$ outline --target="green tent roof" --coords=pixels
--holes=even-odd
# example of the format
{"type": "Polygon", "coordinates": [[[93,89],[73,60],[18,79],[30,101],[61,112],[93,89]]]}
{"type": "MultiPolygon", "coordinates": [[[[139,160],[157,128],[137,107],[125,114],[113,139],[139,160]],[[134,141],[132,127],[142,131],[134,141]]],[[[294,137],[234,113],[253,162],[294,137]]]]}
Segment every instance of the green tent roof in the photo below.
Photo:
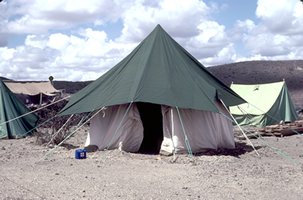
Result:
{"type": "Polygon", "coordinates": [[[2,81],[0,78],[0,125],[0,138],[9,138],[23,135],[30,130],[35,126],[38,120],[38,117],[34,114],[32,113],[24,116],[24,117],[13,120],[7,123],[4,123],[12,119],[14,119],[31,111],[31,110],[24,105],[7,87],[2,81]]]}
{"type": "Polygon", "coordinates": [[[234,106],[230,107],[230,111],[240,125],[250,125],[263,126],[272,124],[276,123],[281,120],[286,121],[295,121],[298,117],[293,104],[289,95],[287,87],[284,81],[280,82],[255,85],[232,84],[231,88],[239,94],[243,98],[248,102],[238,106],[234,106]],[[248,120],[246,115],[250,115],[250,119],[248,120]]]}
{"type": "Polygon", "coordinates": [[[191,55],[164,31],[160,25],[157,25],[155,29],[125,58],[105,74],[83,89],[72,96],[69,102],[61,111],[58,115],[64,115],[87,112],[107,106],[123,104],[133,102],[146,102],[184,108],[220,112],[214,103],[214,99],[222,99],[228,107],[246,102],[222,82],[213,75],[191,55]]]}

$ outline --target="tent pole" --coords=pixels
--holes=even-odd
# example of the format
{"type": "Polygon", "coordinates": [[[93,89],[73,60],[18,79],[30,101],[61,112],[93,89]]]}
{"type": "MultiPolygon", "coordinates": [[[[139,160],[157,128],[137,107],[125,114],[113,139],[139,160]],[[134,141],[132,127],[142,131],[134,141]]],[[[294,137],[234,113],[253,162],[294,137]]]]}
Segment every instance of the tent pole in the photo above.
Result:
{"type": "Polygon", "coordinates": [[[42,104],[42,92],[40,92],[40,101],[39,106],[43,105],[42,104]]]}
{"type": "Polygon", "coordinates": [[[244,132],[242,128],[238,123],[231,113],[229,111],[223,101],[220,99],[221,103],[223,104],[225,108],[228,112],[234,121],[240,129],[245,138],[246,138],[247,142],[249,142],[249,143],[252,147],[260,159],[260,155],[259,154],[252,143],[244,132]]]}
{"type": "Polygon", "coordinates": [[[185,132],[185,131],[181,117],[178,107],[176,105],[176,107],[180,121],[183,131],[185,138],[185,142],[191,159],[191,162],[194,162],[193,158],[193,154],[189,143],[188,138],[185,132]]]}
{"type": "Polygon", "coordinates": [[[177,161],[176,160],[175,151],[175,147],[173,139],[174,133],[174,120],[173,109],[171,108],[170,112],[171,110],[171,119],[172,129],[172,133],[171,138],[172,136],[171,140],[172,138],[173,149],[174,147],[173,153],[174,161],[173,162],[177,161]]]}

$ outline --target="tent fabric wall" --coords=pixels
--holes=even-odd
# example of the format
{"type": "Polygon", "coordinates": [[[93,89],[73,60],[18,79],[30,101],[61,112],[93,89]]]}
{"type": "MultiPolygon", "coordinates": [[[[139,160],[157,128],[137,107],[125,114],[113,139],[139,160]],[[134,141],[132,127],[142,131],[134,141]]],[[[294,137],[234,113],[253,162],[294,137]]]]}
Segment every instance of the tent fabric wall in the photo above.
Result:
{"type": "MultiPolygon", "coordinates": [[[[185,131],[188,138],[191,149],[194,152],[199,152],[206,149],[216,149],[221,147],[228,148],[234,148],[235,146],[233,128],[231,121],[221,114],[207,111],[194,110],[190,109],[180,109],[180,114],[185,131]]],[[[187,149],[185,141],[185,137],[178,114],[176,108],[172,108],[167,106],[162,106],[163,118],[163,125],[164,139],[160,150],[172,153],[174,149],[176,153],[186,153],[187,149]]],[[[224,115],[229,116],[229,113],[222,104],[218,101],[215,102],[219,109],[224,115]]]]}
{"type": "Polygon", "coordinates": [[[0,127],[0,138],[11,138],[25,134],[35,126],[39,118],[34,114],[32,113],[24,116],[15,120],[5,123],[6,122],[12,119],[14,119],[31,111],[31,110],[24,105],[6,86],[5,83],[4,85],[1,79],[0,81],[0,124],[2,124],[0,127]]]}
{"type": "Polygon", "coordinates": [[[260,127],[277,123],[282,120],[285,121],[294,121],[298,119],[298,117],[291,99],[285,82],[283,80],[282,82],[254,85],[232,84],[231,88],[238,93],[241,97],[245,99],[248,103],[230,107],[230,111],[240,125],[244,126],[247,125],[252,125],[260,127]]]}
{"type": "MultiPolygon", "coordinates": [[[[199,152],[204,149],[216,149],[221,147],[230,148],[235,148],[233,127],[230,121],[221,114],[212,112],[189,109],[180,109],[180,114],[191,148],[192,152],[199,152]]],[[[128,108],[128,104],[106,107],[106,109],[95,116],[91,121],[89,132],[85,146],[96,145],[100,151],[107,148],[111,141],[128,108]]],[[[114,149],[118,148],[125,151],[132,152],[138,152],[143,139],[143,131],[144,129],[136,103],[133,103],[122,123],[111,144],[109,149],[114,149]]],[[[174,149],[176,153],[187,153],[188,151],[186,146],[184,133],[176,109],[168,106],[162,105],[161,107],[163,118],[163,129],[164,139],[161,146],[161,151],[164,151],[172,153],[174,149]]],[[[230,115],[220,102],[216,101],[216,104],[221,112],[228,116],[230,115]]]]}
{"type": "Polygon", "coordinates": [[[99,113],[91,120],[89,133],[86,141],[85,146],[94,145],[98,146],[99,151],[100,150],[108,149],[107,148],[111,141],[113,137],[115,132],[117,132],[111,144],[109,149],[114,149],[118,148],[125,151],[130,152],[136,152],[139,150],[141,143],[143,139],[143,126],[138,109],[136,104],[132,104],[120,127],[118,131],[117,130],[127,110],[129,104],[122,104],[124,105],[109,106],[104,110],[99,113]]]}

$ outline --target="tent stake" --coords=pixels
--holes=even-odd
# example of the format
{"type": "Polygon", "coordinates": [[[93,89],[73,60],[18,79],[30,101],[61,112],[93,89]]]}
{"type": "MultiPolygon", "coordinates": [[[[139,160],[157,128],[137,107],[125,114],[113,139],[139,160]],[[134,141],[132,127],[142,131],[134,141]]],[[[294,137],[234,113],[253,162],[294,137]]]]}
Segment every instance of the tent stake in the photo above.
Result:
{"type": "Polygon", "coordinates": [[[174,140],[173,142],[174,130],[174,122],[173,124],[174,120],[173,110],[171,107],[171,118],[172,128],[172,132],[171,137],[174,150],[173,151],[173,158],[174,158],[173,162],[177,161],[176,160],[175,149],[174,140]]]}

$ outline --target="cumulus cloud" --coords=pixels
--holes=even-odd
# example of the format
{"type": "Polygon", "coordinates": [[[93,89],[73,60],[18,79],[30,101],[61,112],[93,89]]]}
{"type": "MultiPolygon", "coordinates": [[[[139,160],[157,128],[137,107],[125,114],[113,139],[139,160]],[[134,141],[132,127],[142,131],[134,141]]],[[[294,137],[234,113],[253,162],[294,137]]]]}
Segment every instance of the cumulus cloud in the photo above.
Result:
{"type": "Polygon", "coordinates": [[[229,41],[224,30],[225,28],[224,26],[220,25],[216,22],[212,21],[204,21],[197,27],[199,31],[198,35],[189,39],[185,46],[191,52],[199,59],[205,57],[203,58],[211,57],[218,54],[222,49],[229,45],[229,41]]]}
{"type": "Polygon", "coordinates": [[[161,1],[158,1],[151,6],[146,6],[146,1],[134,1],[133,5],[123,13],[122,17],[124,24],[123,34],[119,40],[138,42],[145,38],[149,32],[159,23],[166,31],[170,33],[172,37],[186,38],[200,34],[199,32],[198,26],[201,22],[209,13],[209,8],[203,1],[195,0],[190,0],[186,1],[180,0],[165,0],[161,1]]]}
{"type": "Polygon", "coordinates": [[[302,2],[295,0],[258,0],[258,6],[256,12],[257,17],[261,18],[263,22],[267,28],[271,33],[280,34],[285,34],[289,35],[302,33],[303,29],[301,25],[303,21],[303,7],[302,2]]]}
{"type": "Polygon", "coordinates": [[[77,0],[69,1],[71,0],[55,1],[48,0],[42,1],[30,1],[15,0],[11,1],[8,1],[7,8],[7,13],[15,18],[7,23],[7,32],[18,34],[24,33],[33,34],[47,34],[49,29],[64,29],[71,28],[82,23],[94,23],[97,25],[103,24],[109,21],[115,21],[121,17],[121,6],[116,5],[114,1],[108,1],[92,0],[88,2],[86,1],[77,0]]]}
{"type": "Polygon", "coordinates": [[[241,35],[242,40],[246,48],[250,52],[250,56],[245,59],[248,60],[254,60],[258,59],[263,60],[285,60],[297,58],[298,59],[302,51],[303,39],[302,33],[303,29],[301,25],[303,21],[303,6],[300,1],[292,0],[280,0],[276,1],[272,0],[258,0],[258,5],[256,11],[256,17],[260,18],[261,22],[257,24],[249,20],[243,21],[237,21],[235,28],[241,35]]]}
{"type": "MultiPolygon", "coordinates": [[[[19,47],[14,50],[14,56],[5,61],[14,67],[5,69],[2,75],[10,76],[18,67],[22,68],[21,73],[26,69],[31,72],[27,79],[35,78],[36,74],[46,73],[45,78],[51,74],[59,79],[78,80],[94,79],[112,67],[122,59],[140,42],[144,39],[157,24],[161,24],[173,37],[180,38],[179,41],[185,43],[182,39],[200,35],[201,31],[198,27],[210,11],[204,2],[197,0],[183,1],[161,0],[155,1],[133,0],[126,2],[121,0],[111,1],[92,1],[89,3],[81,1],[26,1],[14,0],[7,4],[7,13],[13,17],[6,24],[6,29],[1,32],[13,34],[29,34],[24,41],[24,45],[19,47]],[[109,39],[106,32],[92,29],[95,27],[89,28],[80,28],[75,32],[75,28],[83,23],[89,22],[95,26],[104,25],[107,21],[116,22],[119,18],[122,22],[124,28],[120,37],[113,41],[109,39]],[[50,30],[57,29],[69,29],[74,28],[73,32],[51,33],[50,30]]],[[[212,36],[212,40],[216,41],[216,36],[212,36]]],[[[18,76],[19,79],[24,76],[18,76]]]]}
{"type": "Polygon", "coordinates": [[[296,0],[259,0],[255,13],[260,22],[256,24],[252,19],[236,20],[232,30],[214,20],[214,15],[231,8],[229,4],[214,1],[206,3],[200,0],[157,0],[153,1],[145,0],[118,0],[112,1],[100,0],[82,1],[78,0],[44,1],[37,1],[11,0],[1,2],[0,7],[0,75],[18,80],[47,80],[51,74],[55,79],[77,81],[92,80],[97,78],[120,61],[129,53],[159,24],[180,44],[206,66],[228,63],[245,60],[266,59],[290,59],[302,57],[303,36],[303,6],[301,2],[296,0]],[[105,27],[116,23],[121,23],[121,35],[114,38],[109,35],[111,31],[106,31],[105,27]],[[26,38],[20,45],[8,48],[9,38],[17,38],[18,33],[26,38]],[[245,56],[236,50],[239,41],[243,42],[245,50],[249,53],[245,56]]]}

